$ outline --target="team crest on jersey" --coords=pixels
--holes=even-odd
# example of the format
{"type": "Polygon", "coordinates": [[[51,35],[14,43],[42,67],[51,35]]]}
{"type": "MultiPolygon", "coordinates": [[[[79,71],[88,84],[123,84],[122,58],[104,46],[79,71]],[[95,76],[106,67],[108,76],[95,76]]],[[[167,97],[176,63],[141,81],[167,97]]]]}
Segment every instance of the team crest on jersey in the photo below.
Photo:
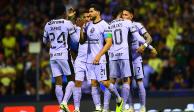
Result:
{"type": "Polygon", "coordinates": [[[91,28],[90,33],[93,33],[95,30],[95,28],[91,28]]]}
{"type": "Polygon", "coordinates": [[[110,52],[109,55],[112,59],[114,57],[114,53],[110,52]]]}

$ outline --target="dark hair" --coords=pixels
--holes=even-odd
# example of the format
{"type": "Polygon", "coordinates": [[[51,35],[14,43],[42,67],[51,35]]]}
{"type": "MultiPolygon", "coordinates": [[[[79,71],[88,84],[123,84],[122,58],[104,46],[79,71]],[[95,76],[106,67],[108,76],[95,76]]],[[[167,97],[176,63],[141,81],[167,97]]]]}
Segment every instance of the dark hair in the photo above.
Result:
{"type": "Polygon", "coordinates": [[[66,7],[64,5],[62,0],[56,0],[54,7],[54,10],[55,16],[60,16],[66,13],[66,7]]]}
{"type": "Polygon", "coordinates": [[[114,7],[114,10],[112,12],[112,14],[113,18],[116,18],[118,14],[122,11],[123,7],[119,6],[114,7]]]}
{"type": "Polygon", "coordinates": [[[83,9],[81,13],[89,13],[88,9],[83,9]]]}
{"type": "Polygon", "coordinates": [[[95,4],[91,4],[89,8],[94,8],[95,10],[100,12],[101,14],[102,10],[102,9],[99,5],[95,4]]]}
{"type": "Polygon", "coordinates": [[[134,16],[134,9],[131,7],[126,7],[122,9],[125,10],[133,14],[134,16]]]}

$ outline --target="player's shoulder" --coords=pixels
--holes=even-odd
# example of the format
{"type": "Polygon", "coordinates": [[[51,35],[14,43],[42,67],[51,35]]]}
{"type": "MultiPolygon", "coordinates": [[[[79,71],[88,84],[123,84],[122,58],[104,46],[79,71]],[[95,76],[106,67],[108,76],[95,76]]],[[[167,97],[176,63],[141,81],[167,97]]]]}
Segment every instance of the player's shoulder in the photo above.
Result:
{"type": "Polygon", "coordinates": [[[104,20],[102,20],[98,23],[104,25],[110,25],[104,20]]]}
{"type": "Polygon", "coordinates": [[[143,27],[143,24],[141,22],[133,21],[133,24],[139,28],[139,27],[143,27]]]}
{"type": "Polygon", "coordinates": [[[69,20],[65,19],[53,19],[49,21],[49,23],[48,21],[46,25],[50,25],[59,24],[71,24],[73,23],[69,20]]]}
{"type": "Polygon", "coordinates": [[[75,29],[81,30],[80,29],[82,28],[76,25],[74,25],[75,29]]]}
{"type": "Polygon", "coordinates": [[[133,21],[126,19],[124,19],[123,22],[128,25],[129,23],[131,26],[132,22],[133,21]]]}
{"type": "Polygon", "coordinates": [[[93,24],[93,22],[91,21],[88,22],[84,25],[87,26],[93,24]]]}
{"type": "Polygon", "coordinates": [[[109,24],[114,24],[119,22],[123,22],[125,20],[121,18],[117,19],[115,19],[110,22],[109,24]]]}

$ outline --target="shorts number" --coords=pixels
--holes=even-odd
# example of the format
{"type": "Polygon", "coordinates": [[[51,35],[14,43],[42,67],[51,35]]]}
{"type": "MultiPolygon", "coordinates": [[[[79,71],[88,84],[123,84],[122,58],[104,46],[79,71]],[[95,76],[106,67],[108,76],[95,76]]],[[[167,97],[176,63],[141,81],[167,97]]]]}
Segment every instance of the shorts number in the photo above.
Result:
{"type": "Polygon", "coordinates": [[[137,70],[139,74],[140,72],[140,67],[137,67],[137,70]]]}
{"type": "Polygon", "coordinates": [[[100,72],[101,78],[104,74],[105,76],[105,69],[99,69],[102,71],[100,72]]]}

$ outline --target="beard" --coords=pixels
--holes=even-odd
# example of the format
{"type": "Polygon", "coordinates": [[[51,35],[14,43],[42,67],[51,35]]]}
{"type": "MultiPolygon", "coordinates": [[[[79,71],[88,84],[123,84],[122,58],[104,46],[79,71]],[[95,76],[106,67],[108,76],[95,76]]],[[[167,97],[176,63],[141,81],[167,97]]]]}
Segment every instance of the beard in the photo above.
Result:
{"type": "Polygon", "coordinates": [[[90,20],[94,21],[96,18],[96,16],[94,16],[90,18],[92,19],[90,20]]]}

